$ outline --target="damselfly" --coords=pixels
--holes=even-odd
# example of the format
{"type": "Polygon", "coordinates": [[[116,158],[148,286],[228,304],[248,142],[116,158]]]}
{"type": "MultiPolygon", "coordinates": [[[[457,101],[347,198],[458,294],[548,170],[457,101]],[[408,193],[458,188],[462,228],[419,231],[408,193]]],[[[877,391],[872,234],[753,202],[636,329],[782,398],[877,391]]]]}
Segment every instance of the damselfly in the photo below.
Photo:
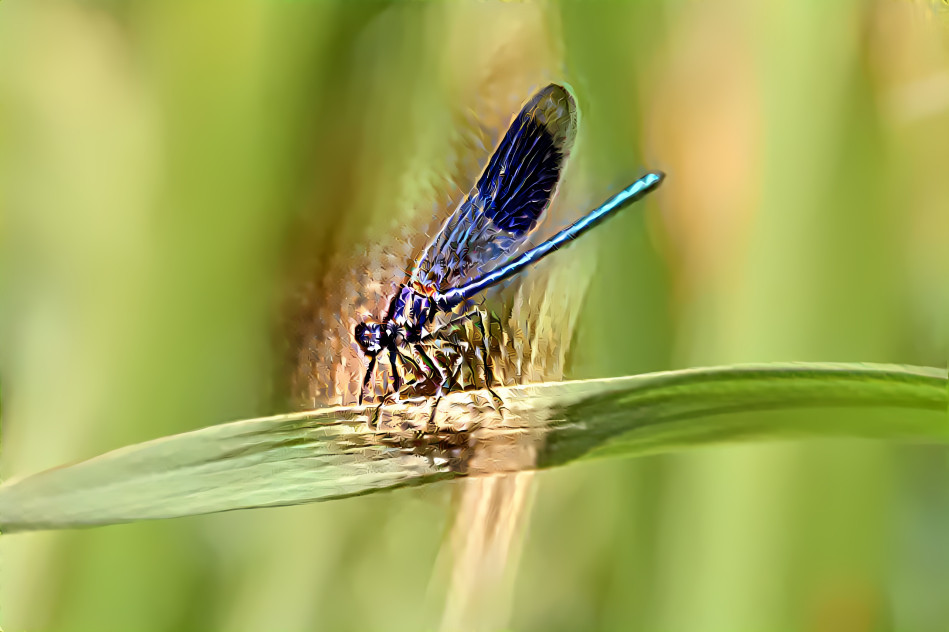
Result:
{"type": "MultiPolygon", "coordinates": [[[[392,379],[392,394],[397,396],[403,385],[399,364],[411,366],[414,373],[435,384],[438,395],[451,385],[453,370],[425,352],[431,343],[439,338],[439,331],[427,330],[439,312],[453,312],[482,292],[506,280],[560,248],[657,187],[665,176],[660,172],[648,173],[570,226],[518,256],[513,256],[536,226],[554,196],[575,134],[577,117],[573,98],[563,86],[552,84],[535,94],[515,117],[474,188],[438,232],[419,258],[409,278],[400,285],[381,321],[365,321],[355,326],[355,339],[370,361],[360,391],[360,404],[381,353],[387,351],[392,379]]],[[[472,317],[476,311],[462,308],[454,322],[472,317]]],[[[485,352],[485,375],[490,376],[489,358],[485,352]]],[[[487,332],[482,329],[482,339],[487,343],[487,332]]]]}

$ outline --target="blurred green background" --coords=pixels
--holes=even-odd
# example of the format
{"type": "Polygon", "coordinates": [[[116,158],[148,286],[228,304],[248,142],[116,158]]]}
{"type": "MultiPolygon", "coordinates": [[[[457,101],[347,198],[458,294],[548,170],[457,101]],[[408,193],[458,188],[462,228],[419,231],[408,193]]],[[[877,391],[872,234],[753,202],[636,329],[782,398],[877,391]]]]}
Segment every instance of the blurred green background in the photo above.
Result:
{"type": "MultiPolygon", "coordinates": [[[[949,299],[949,8],[942,0],[757,3],[750,0],[429,4],[388,2],[47,0],[0,4],[0,216],[2,295],[3,476],[28,474],[158,436],[281,410],[286,383],[280,309],[289,295],[321,305],[320,293],[306,283],[363,243],[383,239],[404,197],[430,209],[429,182],[460,157],[449,147],[455,114],[512,113],[535,89],[552,80],[570,82],[583,112],[581,138],[569,176],[595,201],[652,167],[670,174],[662,190],[645,206],[618,218],[573,249],[597,256],[569,357],[567,377],[582,378],[747,361],[871,361],[946,366],[949,299]]],[[[680,455],[593,463],[540,474],[511,599],[510,630],[947,630],[949,615],[949,452],[940,448],[825,440],[709,449],[680,455]]],[[[437,561],[452,520],[458,483],[324,504],[1,538],[0,623],[8,630],[437,630],[445,597],[437,561]]]]}

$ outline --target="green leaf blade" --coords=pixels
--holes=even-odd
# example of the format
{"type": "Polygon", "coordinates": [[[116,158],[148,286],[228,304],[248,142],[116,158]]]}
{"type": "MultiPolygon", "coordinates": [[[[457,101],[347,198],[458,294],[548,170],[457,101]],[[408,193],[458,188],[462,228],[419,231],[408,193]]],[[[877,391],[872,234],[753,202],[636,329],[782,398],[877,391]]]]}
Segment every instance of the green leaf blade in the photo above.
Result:
{"type": "Polygon", "coordinates": [[[813,363],[733,366],[665,372],[620,378],[534,385],[497,390],[504,403],[504,416],[471,403],[486,394],[454,393],[445,398],[432,417],[431,402],[387,408],[399,422],[373,430],[366,423],[372,408],[342,407],[223,424],[120,449],[80,463],[0,484],[0,528],[5,533],[43,529],[73,528],[328,500],[432,482],[462,475],[549,468],[582,459],[640,455],[750,439],[768,440],[823,436],[861,437],[885,440],[949,443],[946,370],[890,365],[813,363]],[[813,414],[819,410],[834,410],[831,416],[813,414]]]}

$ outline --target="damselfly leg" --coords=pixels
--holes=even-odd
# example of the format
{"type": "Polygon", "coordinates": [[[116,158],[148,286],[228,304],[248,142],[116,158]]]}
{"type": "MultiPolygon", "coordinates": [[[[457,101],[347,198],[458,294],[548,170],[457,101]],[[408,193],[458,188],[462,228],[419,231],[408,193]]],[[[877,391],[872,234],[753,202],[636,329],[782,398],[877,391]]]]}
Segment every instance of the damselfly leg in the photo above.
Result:
{"type": "MultiPolygon", "coordinates": [[[[488,314],[481,310],[472,310],[425,334],[420,341],[407,348],[389,349],[390,364],[393,368],[392,385],[400,385],[383,397],[370,419],[370,426],[375,427],[383,406],[389,404],[434,397],[431,422],[442,397],[450,391],[484,388],[491,394],[493,407],[499,411],[503,402],[493,389],[496,384],[494,380],[490,354],[490,340],[488,336],[488,314]],[[415,377],[403,384],[399,362],[415,377]],[[463,369],[468,377],[462,382],[461,376],[463,369]],[[470,322],[471,330],[465,327],[470,322]]],[[[368,375],[364,383],[367,387],[371,379],[368,375]]]]}

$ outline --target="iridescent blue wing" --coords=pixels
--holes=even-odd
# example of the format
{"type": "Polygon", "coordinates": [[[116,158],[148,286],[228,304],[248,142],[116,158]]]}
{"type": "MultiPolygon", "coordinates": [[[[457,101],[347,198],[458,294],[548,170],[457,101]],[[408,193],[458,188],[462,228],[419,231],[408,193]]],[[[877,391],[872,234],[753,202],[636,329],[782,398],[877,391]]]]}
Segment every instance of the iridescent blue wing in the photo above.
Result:
{"type": "Polygon", "coordinates": [[[419,289],[445,291],[482,276],[501,264],[520,247],[541,218],[556,190],[576,133],[577,117],[575,101],[563,86],[552,84],[537,93],[514,119],[473,190],[446,222],[418,260],[409,282],[419,289]]]}

